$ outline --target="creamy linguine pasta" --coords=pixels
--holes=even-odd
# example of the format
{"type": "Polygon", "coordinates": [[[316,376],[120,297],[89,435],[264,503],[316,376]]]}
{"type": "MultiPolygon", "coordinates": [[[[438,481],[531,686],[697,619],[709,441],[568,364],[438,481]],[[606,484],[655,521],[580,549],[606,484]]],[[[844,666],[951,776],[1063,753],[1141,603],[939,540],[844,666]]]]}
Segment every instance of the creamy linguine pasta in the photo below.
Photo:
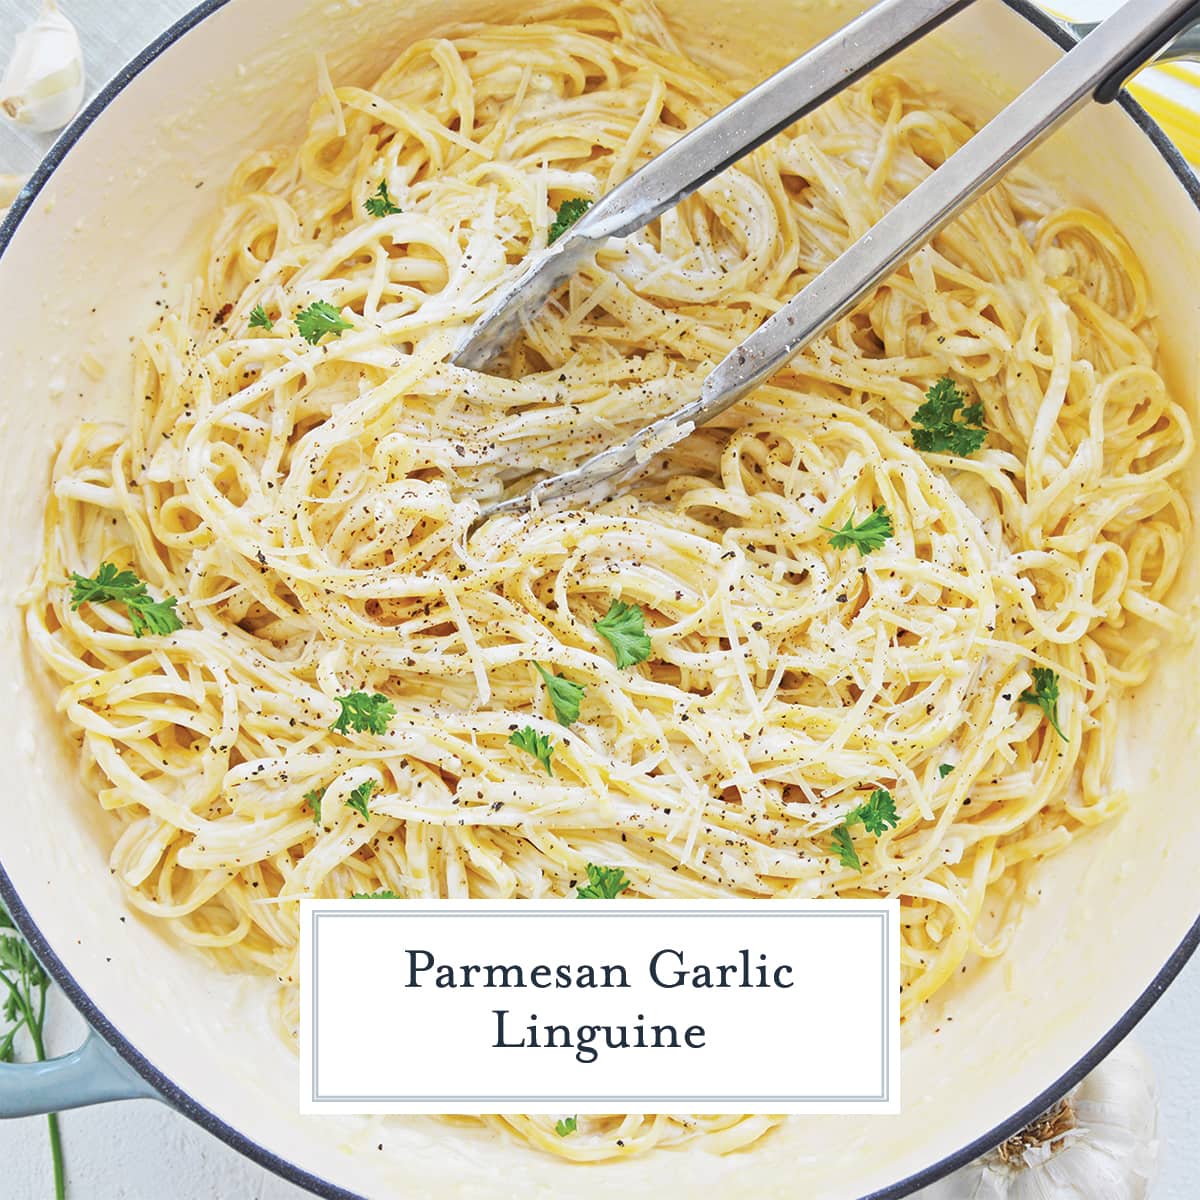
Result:
{"type": "MultiPolygon", "coordinates": [[[[27,604],[29,637],[61,686],[60,709],[78,741],[85,783],[112,819],[112,867],[130,902],[229,969],[277,976],[283,1024],[294,1031],[298,898],[390,891],[401,897],[562,897],[571,904],[590,864],[623,870],[635,897],[900,897],[904,1011],[911,1016],[971,960],[1002,954],[1033,863],[1121,809],[1109,775],[1122,693],[1146,678],[1157,642],[1177,621],[1165,604],[1190,527],[1174,478],[1193,447],[1189,423],[1158,372],[1148,284],[1128,244],[1098,213],[1069,206],[1021,171],[988,195],[764,388],[653,461],[618,495],[472,526],[479,505],[577,461],[692,398],[710,367],[969,137],[972,129],[936,96],[887,73],[863,81],[582,270],[490,376],[451,367],[450,350],[500,282],[541,246],[564,201],[596,198],[740,91],[688,56],[648,2],[555,4],[523,24],[467,26],[408,47],[371,88],[322,83],[303,141],[251,156],[230,181],[202,274],[143,339],[126,422],[73,428],[55,463],[43,561],[27,604]],[[72,603],[71,573],[92,577],[104,561],[134,572],[153,597],[177,597],[180,630],[138,637],[120,603],[72,603]],[[966,457],[914,448],[914,413],[943,377],[983,408],[984,446],[966,457]],[[651,656],[623,668],[595,626],[616,600],[643,611],[651,656]],[[338,696],[384,694],[396,710],[384,732],[336,731],[338,696]],[[560,725],[535,664],[585,687],[577,721],[560,725]],[[867,554],[830,534],[884,507],[892,535],[867,554]],[[879,789],[894,798],[898,823],[876,835],[845,819],[879,789]],[[319,300],[345,325],[309,344],[296,319],[319,300]],[[1029,695],[1037,669],[1054,673],[1060,734],[1029,695]],[[509,738],[525,726],[554,743],[550,770],[509,738]],[[848,827],[861,871],[832,848],[848,827]]],[[[753,1143],[773,1117],[581,1117],[573,1137],[556,1136],[553,1117],[483,1118],[550,1152],[586,1162],[699,1138],[719,1152],[753,1143]]]]}

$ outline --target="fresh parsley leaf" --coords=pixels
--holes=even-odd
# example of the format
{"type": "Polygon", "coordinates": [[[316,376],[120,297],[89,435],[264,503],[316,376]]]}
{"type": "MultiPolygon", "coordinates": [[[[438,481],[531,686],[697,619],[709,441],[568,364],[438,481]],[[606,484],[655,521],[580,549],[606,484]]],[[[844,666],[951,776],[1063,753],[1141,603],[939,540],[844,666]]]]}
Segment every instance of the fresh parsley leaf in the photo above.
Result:
{"type": "Polygon", "coordinates": [[[378,785],[374,780],[367,780],[353,790],[346,802],[348,807],[361,814],[364,820],[369,820],[368,803],[369,799],[378,785]]]}
{"type": "Polygon", "coordinates": [[[162,636],[172,633],[182,628],[182,623],[175,612],[176,598],[168,597],[155,602],[147,592],[147,585],[130,570],[119,571],[113,563],[107,561],[102,563],[95,577],[91,579],[72,572],[70,577],[73,584],[71,603],[72,610],[77,610],[85,603],[119,602],[124,605],[135,636],[140,638],[147,632],[162,636]]]}
{"type": "Polygon", "coordinates": [[[938,767],[939,776],[944,779],[955,770],[952,764],[943,763],[938,767]]]}
{"type": "Polygon", "coordinates": [[[579,718],[581,701],[586,691],[584,686],[571,681],[560,675],[553,675],[539,664],[535,663],[535,667],[545,682],[549,693],[556,718],[561,725],[568,726],[579,718]]]}
{"type": "Polygon", "coordinates": [[[315,823],[320,825],[322,821],[321,810],[321,805],[326,788],[318,788],[304,794],[304,798],[312,810],[315,823]]]}
{"type": "Polygon", "coordinates": [[[555,747],[547,735],[539,734],[531,726],[526,726],[511,734],[508,740],[510,744],[514,745],[535,757],[544,767],[547,774],[552,776],[551,758],[555,747]]]}
{"type": "Polygon", "coordinates": [[[847,823],[834,828],[832,835],[832,850],[838,855],[841,867],[862,871],[862,865],[853,843],[847,823]]]}
{"type": "MultiPolygon", "coordinates": [[[[10,1026],[0,1037],[0,1062],[9,1063],[14,1061],[15,1040],[23,1028],[28,1033],[37,1061],[46,1060],[44,1034],[49,978],[4,907],[0,904],[0,928],[12,931],[0,938],[0,984],[4,993],[3,1016],[10,1026]]],[[[54,1184],[55,1200],[64,1200],[66,1185],[60,1133],[57,1113],[47,1115],[54,1184]]]]}
{"type": "Polygon", "coordinates": [[[313,345],[318,344],[324,335],[329,334],[340,337],[342,331],[352,328],[352,323],[342,318],[338,309],[328,302],[319,300],[314,302],[296,315],[296,328],[305,341],[313,345]]]}
{"type": "Polygon", "coordinates": [[[571,1117],[557,1121],[555,1128],[556,1134],[561,1138],[568,1136],[577,1131],[577,1116],[571,1116],[571,1117]]]}
{"type": "Polygon", "coordinates": [[[830,543],[835,550],[845,549],[854,545],[862,556],[881,548],[886,541],[893,536],[893,525],[890,515],[884,506],[879,506],[857,526],[851,516],[839,531],[828,527],[820,527],[831,534],[830,543]]]}
{"type": "MultiPolygon", "coordinates": [[[[0,972],[5,970],[14,971],[25,977],[32,986],[37,987],[48,986],[48,979],[31,949],[14,927],[11,936],[0,937],[0,972]]],[[[19,999],[11,994],[7,997],[5,1014],[11,1021],[20,1007],[19,999]],[[7,1005],[13,1005],[12,1011],[8,1009],[7,1005]]]]}
{"type": "Polygon", "coordinates": [[[380,217],[399,213],[401,209],[394,201],[389,193],[386,181],[381,181],[375,193],[364,201],[364,207],[369,216],[380,217]]]}
{"type": "Polygon", "coordinates": [[[340,715],[331,727],[333,731],[343,733],[353,730],[381,735],[385,733],[390,720],[397,710],[387,697],[379,693],[367,694],[360,690],[335,698],[340,707],[340,715]]]}
{"type": "Polygon", "coordinates": [[[263,305],[259,302],[251,311],[249,322],[250,328],[259,328],[269,331],[273,329],[274,322],[268,315],[263,305]]]}
{"type": "Polygon", "coordinates": [[[358,900],[379,900],[396,899],[401,898],[394,892],[387,889],[383,889],[372,893],[352,893],[351,898],[358,900]]]}
{"type": "Polygon", "coordinates": [[[899,823],[894,801],[889,791],[885,789],[876,789],[870,798],[850,813],[845,822],[847,826],[860,822],[869,833],[879,837],[887,828],[895,828],[899,823]]]}
{"type": "Polygon", "coordinates": [[[617,667],[622,668],[638,664],[649,658],[651,651],[651,640],[645,632],[644,614],[640,606],[627,604],[619,600],[613,600],[606,614],[594,624],[595,630],[610,643],[615,654],[617,667]]]}
{"type": "Polygon", "coordinates": [[[1019,697],[1019,702],[1036,704],[1042,710],[1054,730],[1062,740],[1067,741],[1067,737],[1059,725],[1058,716],[1058,703],[1060,696],[1058,676],[1052,669],[1035,666],[1032,671],[1034,687],[1023,692],[1019,697]]]}
{"type": "Polygon", "coordinates": [[[586,869],[589,881],[586,886],[577,888],[577,899],[612,899],[631,886],[631,882],[626,878],[622,868],[603,867],[588,863],[586,869]]]}
{"type": "Polygon", "coordinates": [[[925,402],[914,413],[914,425],[922,427],[913,429],[913,445],[919,450],[925,452],[942,452],[965,457],[979,450],[987,437],[987,430],[983,423],[984,411],[981,403],[966,405],[966,396],[949,377],[942,377],[927,390],[925,402]]]}
{"type": "Polygon", "coordinates": [[[591,205],[593,201],[580,197],[565,200],[557,209],[555,219],[548,230],[548,243],[552,243],[565,232],[572,225],[581,218],[591,205]]]}

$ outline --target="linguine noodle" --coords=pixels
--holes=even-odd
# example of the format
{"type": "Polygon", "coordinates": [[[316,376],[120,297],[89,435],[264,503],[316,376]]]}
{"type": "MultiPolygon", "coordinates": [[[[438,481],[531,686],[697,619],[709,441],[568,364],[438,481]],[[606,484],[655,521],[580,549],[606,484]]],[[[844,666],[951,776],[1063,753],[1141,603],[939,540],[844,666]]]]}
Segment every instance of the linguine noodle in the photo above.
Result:
{"type": "MultiPolygon", "coordinates": [[[[283,1024],[295,1033],[298,899],[390,890],[403,897],[571,898],[589,863],[624,869],[634,897],[900,897],[904,1012],[911,1016],[972,959],[1002,954],[1033,863],[1121,808],[1108,780],[1122,693],[1146,678],[1156,645],[1177,621],[1165,604],[1190,528],[1175,476],[1193,448],[1189,423],[1158,374],[1148,286],[1130,246],[1099,214],[1066,205],[1025,171],[997,187],[766,386],[653,461],[619,495],[471,526],[480,505],[580,460],[693,397],[710,367],[969,137],[972,129],[939,99],[889,74],[871,76],[582,269],[491,376],[451,367],[450,350],[497,286],[537,249],[565,199],[598,197],[737,92],[684,53],[649,2],[555,4],[521,25],[473,25],[408,47],[371,88],[322,84],[303,142],[254,154],[231,180],[202,275],[143,339],[126,424],[81,423],[67,435],[55,466],[43,561],[27,604],[28,635],[57,679],[88,787],[113,820],[112,867],[130,902],[230,969],[278,976],[283,1024]],[[93,574],[103,560],[134,570],[155,596],[178,596],[181,631],[138,638],[119,604],[71,605],[70,572],[93,574]],[[968,459],[913,449],[913,413],[943,375],[984,406],[987,443],[968,459]],[[594,624],[616,599],[643,608],[653,647],[647,662],[620,670],[594,624]],[[881,787],[894,796],[900,824],[878,837],[853,829],[862,872],[841,865],[830,838],[852,809],[881,787]],[[386,733],[333,732],[339,694],[381,691],[397,709],[386,733]],[[833,547],[829,532],[884,505],[895,534],[871,554],[833,547]],[[587,687],[578,722],[558,725],[535,662],[587,687]],[[311,346],[296,334],[296,313],[321,299],[352,326],[311,346]],[[1057,673],[1062,739],[1024,694],[1038,666],[1057,673]],[[526,724],[555,742],[552,776],[508,738],[526,724]],[[376,217],[363,209],[382,181],[401,211],[376,217]],[[346,802],[368,780],[376,784],[366,819],[346,802]],[[304,795],[323,789],[320,823],[304,795]],[[250,326],[260,304],[274,327],[250,326]]],[[[751,1144],[776,1117],[580,1117],[577,1135],[558,1138],[552,1117],[484,1117],[547,1151],[583,1162],[701,1138],[717,1152],[751,1144]]]]}

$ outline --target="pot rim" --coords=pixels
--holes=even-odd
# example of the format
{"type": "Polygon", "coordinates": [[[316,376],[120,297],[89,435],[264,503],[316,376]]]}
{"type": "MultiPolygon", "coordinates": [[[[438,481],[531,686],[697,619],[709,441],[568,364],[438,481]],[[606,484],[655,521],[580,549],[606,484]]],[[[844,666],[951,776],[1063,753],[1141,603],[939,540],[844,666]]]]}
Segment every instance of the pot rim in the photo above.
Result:
{"type": "MultiPolygon", "coordinates": [[[[321,1178],[270,1151],[194,1100],[123,1036],[78,983],[41,932],[0,862],[0,898],[45,968],[86,1021],[169,1104],[211,1134],[261,1166],[327,1200],[366,1200],[361,1195],[321,1178]]],[[[1149,1011],[1200,945],[1200,914],[1187,933],[1141,994],[1089,1051],[1055,1081],[1009,1117],[958,1150],[899,1181],[862,1196],[859,1200],[898,1200],[956,1170],[1013,1135],[1066,1094],[1107,1057],[1149,1011]]],[[[228,4],[231,0],[203,0],[135,55],[103,86],[47,151],[0,224],[0,257],[5,252],[27,211],[73,147],[134,78],[197,25],[228,4]]],[[[1123,90],[1115,100],[1155,147],[1192,202],[1200,209],[1200,181],[1174,144],[1140,104],[1123,90]]],[[[1004,4],[1064,51],[1076,43],[1071,33],[1030,0],[1003,0],[1004,4]]]]}

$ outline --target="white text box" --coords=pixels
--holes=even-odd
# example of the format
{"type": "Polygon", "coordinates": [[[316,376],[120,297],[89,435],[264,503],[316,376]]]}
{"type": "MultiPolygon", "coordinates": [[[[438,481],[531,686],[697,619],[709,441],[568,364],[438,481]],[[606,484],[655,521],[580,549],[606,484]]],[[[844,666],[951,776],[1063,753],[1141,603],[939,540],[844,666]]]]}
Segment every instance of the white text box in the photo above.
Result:
{"type": "Polygon", "coordinates": [[[301,907],[301,1107],[304,1112],[441,1113],[890,1113],[898,1111],[898,904],[894,901],[617,901],[304,901],[301,907]]]}

